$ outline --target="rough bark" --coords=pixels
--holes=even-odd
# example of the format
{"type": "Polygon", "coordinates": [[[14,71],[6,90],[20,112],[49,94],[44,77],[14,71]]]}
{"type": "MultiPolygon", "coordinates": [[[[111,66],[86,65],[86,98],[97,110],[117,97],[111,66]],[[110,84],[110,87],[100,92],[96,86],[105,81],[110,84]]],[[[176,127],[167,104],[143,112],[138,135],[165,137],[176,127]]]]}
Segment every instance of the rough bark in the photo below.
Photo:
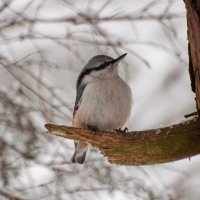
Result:
{"type": "Polygon", "coordinates": [[[191,80],[191,84],[193,92],[195,92],[196,96],[196,100],[197,110],[200,115],[200,1],[198,0],[185,0],[185,3],[187,12],[187,16],[188,36],[188,42],[189,64],[189,71],[191,80]]]}
{"type": "Polygon", "coordinates": [[[127,165],[136,165],[151,164],[167,162],[177,160],[196,155],[200,153],[200,124],[197,118],[192,118],[194,119],[175,125],[159,129],[155,129],[144,131],[140,131],[124,133],[114,132],[94,132],[89,130],[76,128],[72,127],[61,126],[50,124],[46,124],[45,126],[49,131],[50,133],[70,139],[79,140],[84,140],[89,142],[100,149],[104,155],[108,157],[108,160],[112,163],[127,165]]]}

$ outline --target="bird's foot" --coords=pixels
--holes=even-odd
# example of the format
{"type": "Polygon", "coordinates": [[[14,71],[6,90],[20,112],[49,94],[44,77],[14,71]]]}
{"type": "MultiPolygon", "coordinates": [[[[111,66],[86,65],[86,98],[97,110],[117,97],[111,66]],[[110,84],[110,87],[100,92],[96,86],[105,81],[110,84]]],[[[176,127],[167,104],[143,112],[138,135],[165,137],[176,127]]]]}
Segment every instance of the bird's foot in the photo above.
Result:
{"type": "Polygon", "coordinates": [[[128,133],[128,128],[126,126],[124,129],[120,128],[119,129],[115,129],[116,132],[123,133],[128,133]]]}
{"type": "Polygon", "coordinates": [[[99,129],[97,127],[93,126],[87,125],[87,129],[88,129],[95,132],[99,132],[99,129]]]}

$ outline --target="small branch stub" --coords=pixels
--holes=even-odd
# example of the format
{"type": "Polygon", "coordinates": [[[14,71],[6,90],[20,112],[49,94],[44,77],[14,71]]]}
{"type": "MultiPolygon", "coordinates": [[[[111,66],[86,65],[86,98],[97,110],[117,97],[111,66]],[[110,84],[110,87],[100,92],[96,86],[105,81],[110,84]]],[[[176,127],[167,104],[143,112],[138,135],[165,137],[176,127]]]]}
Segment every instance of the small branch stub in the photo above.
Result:
{"type": "Polygon", "coordinates": [[[55,135],[75,140],[82,140],[90,142],[94,146],[98,147],[111,163],[127,165],[134,165],[155,164],[168,162],[177,160],[189,157],[194,156],[200,153],[200,125],[199,121],[197,117],[179,124],[168,127],[143,131],[138,131],[125,133],[113,132],[96,132],[89,130],[71,127],[49,124],[45,125],[49,132],[55,135]]]}

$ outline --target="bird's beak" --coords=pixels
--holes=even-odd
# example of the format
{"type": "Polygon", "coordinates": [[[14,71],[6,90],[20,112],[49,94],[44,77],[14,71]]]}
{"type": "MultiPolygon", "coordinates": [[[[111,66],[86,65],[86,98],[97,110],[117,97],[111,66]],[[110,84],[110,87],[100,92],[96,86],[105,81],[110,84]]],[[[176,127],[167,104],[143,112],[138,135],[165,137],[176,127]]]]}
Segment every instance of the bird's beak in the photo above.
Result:
{"type": "Polygon", "coordinates": [[[117,65],[118,65],[121,60],[125,58],[124,57],[128,54],[126,53],[122,55],[117,58],[112,60],[112,64],[117,65]]]}

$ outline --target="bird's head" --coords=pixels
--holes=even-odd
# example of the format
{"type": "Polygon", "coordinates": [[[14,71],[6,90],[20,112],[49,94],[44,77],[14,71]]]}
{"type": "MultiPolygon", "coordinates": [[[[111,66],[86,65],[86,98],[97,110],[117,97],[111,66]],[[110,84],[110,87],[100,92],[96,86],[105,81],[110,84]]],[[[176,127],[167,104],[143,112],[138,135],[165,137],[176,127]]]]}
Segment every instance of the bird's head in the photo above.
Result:
{"type": "Polygon", "coordinates": [[[121,60],[128,54],[126,53],[122,55],[115,59],[114,59],[111,57],[104,55],[99,55],[95,56],[89,60],[82,70],[78,78],[77,85],[81,84],[83,82],[86,84],[91,81],[93,81],[97,79],[104,79],[113,77],[118,75],[118,65],[121,60]]]}

